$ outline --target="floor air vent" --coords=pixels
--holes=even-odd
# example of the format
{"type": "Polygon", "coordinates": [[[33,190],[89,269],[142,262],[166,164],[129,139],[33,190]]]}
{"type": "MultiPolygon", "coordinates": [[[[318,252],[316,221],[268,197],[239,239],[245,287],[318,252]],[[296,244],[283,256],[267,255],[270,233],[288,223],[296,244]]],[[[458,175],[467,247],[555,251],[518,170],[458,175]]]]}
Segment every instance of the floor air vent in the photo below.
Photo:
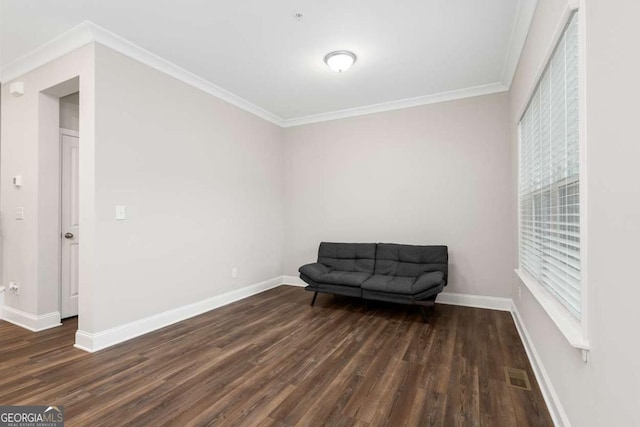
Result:
{"type": "Polygon", "coordinates": [[[524,390],[530,391],[531,387],[526,371],[519,369],[505,367],[505,374],[507,382],[512,387],[524,390]]]}

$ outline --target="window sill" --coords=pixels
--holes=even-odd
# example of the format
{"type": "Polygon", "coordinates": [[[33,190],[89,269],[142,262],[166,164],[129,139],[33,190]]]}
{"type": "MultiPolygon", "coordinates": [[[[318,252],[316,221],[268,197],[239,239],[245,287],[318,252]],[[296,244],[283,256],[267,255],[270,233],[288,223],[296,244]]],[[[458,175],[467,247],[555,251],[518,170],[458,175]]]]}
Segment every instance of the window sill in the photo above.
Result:
{"type": "Polygon", "coordinates": [[[540,304],[568,341],[572,347],[584,350],[589,350],[589,343],[584,333],[580,321],[572,316],[555,298],[534,279],[522,270],[518,269],[514,271],[540,304]]]}

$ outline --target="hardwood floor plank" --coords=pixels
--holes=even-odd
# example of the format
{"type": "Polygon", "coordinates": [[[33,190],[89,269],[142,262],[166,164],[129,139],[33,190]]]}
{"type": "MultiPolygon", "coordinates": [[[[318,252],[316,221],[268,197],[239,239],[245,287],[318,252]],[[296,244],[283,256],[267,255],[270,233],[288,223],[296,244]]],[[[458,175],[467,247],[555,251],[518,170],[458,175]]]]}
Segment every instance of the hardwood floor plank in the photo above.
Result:
{"type": "Polygon", "coordinates": [[[535,393],[511,387],[509,389],[516,418],[519,426],[552,426],[553,424],[541,394],[532,369],[527,357],[522,343],[519,338],[513,319],[510,314],[504,312],[498,313],[497,311],[494,315],[496,324],[501,332],[499,336],[503,357],[507,366],[513,368],[525,370],[530,381],[532,389],[538,391],[535,393]]]}
{"type": "Polygon", "coordinates": [[[371,365],[379,349],[380,337],[383,330],[383,323],[379,320],[367,323],[366,334],[355,338],[360,344],[353,356],[336,377],[306,412],[303,418],[305,422],[311,425],[324,423],[329,424],[336,423],[345,418],[342,413],[343,409],[351,398],[363,379],[366,372],[371,365]]]}
{"type": "Polygon", "coordinates": [[[447,394],[447,404],[445,414],[445,424],[453,426],[478,426],[480,422],[479,410],[478,375],[477,367],[468,358],[457,356],[454,357],[452,373],[447,394]]]}
{"type": "Polygon", "coordinates": [[[375,355],[369,367],[363,374],[363,380],[354,391],[351,398],[344,407],[343,413],[349,417],[366,421],[372,417],[372,413],[374,409],[376,388],[377,384],[382,381],[387,374],[390,365],[394,363],[398,363],[401,359],[394,358],[395,346],[398,340],[394,334],[397,324],[387,322],[378,340],[378,346],[375,351],[375,355]]]}
{"type": "Polygon", "coordinates": [[[407,371],[402,383],[397,389],[393,397],[388,414],[388,425],[401,425],[407,422],[412,416],[418,416],[413,414],[414,408],[418,408],[422,405],[425,390],[419,387],[419,380],[423,366],[417,363],[407,362],[407,371]]]}
{"type": "Polygon", "coordinates": [[[0,404],[63,404],[68,426],[158,425],[275,426],[492,426],[551,426],[551,420],[510,313],[437,304],[426,324],[415,307],[373,302],[367,310],[360,299],[319,295],[314,308],[309,306],[310,294],[297,287],[282,286],[90,355],[72,347],[78,319],[65,320],[62,326],[35,334],[0,320],[0,404]],[[525,369],[533,386],[531,391],[519,390],[507,385],[503,368],[525,369]]]}
{"type": "Polygon", "coordinates": [[[278,384],[278,387],[265,387],[264,392],[257,394],[238,407],[235,411],[231,412],[228,419],[230,425],[243,425],[252,426],[259,425],[262,419],[266,417],[287,398],[296,392],[297,387],[290,384],[278,384]]]}

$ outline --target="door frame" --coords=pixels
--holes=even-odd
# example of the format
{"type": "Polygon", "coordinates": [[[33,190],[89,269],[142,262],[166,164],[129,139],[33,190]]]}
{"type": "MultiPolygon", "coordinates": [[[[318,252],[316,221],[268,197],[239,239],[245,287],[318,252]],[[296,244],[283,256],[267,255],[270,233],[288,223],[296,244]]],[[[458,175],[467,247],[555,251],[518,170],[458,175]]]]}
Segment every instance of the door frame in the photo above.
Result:
{"type": "MultiPolygon", "coordinates": [[[[62,247],[63,243],[62,214],[62,199],[63,161],[62,154],[63,150],[62,143],[62,136],[65,135],[79,138],[78,139],[78,143],[80,144],[80,135],[79,131],[60,127],[59,129],[58,142],[58,172],[59,177],[58,184],[58,213],[57,211],[58,219],[59,242],[58,249],[58,311],[62,316],[62,300],[63,296],[62,287],[62,247]]],[[[78,180],[80,180],[80,175],[78,175],[78,180]]]]}
{"type": "Polygon", "coordinates": [[[97,268],[95,264],[96,191],[96,46],[91,43],[77,48],[72,47],[63,51],[47,49],[50,57],[40,65],[30,62],[35,56],[23,60],[16,66],[15,81],[24,81],[26,89],[21,97],[2,97],[3,111],[2,132],[14,136],[6,147],[3,139],[2,180],[8,187],[0,195],[2,205],[6,208],[22,205],[25,209],[24,222],[6,221],[5,250],[4,257],[13,268],[2,270],[3,282],[17,278],[22,285],[20,295],[5,294],[7,309],[3,316],[7,320],[32,331],[39,331],[61,325],[59,308],[59,259],[60,231],[58,216],[58,161],[60,122],[60,98],[79,91],[79,127],[83,146],[79,156],[79,216],[83,229],[79,253],[79,306],[78,327],[75,336],[76,347],[89,352],[94,348],[92,338],[97,332],[95,293],[97,268]],[[8,184],[13,173],[23,177],[23,185],[15,188],[8,184]]]}

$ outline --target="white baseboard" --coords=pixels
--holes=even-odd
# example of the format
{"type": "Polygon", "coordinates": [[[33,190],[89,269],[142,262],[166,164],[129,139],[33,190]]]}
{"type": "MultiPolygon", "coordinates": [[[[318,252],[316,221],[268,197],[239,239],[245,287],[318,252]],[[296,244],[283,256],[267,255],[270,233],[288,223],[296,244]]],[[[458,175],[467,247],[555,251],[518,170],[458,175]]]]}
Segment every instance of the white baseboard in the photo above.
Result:
{"type": "MultiPolygon", "coordinates": [[[[511,312],[517,329],[538,382],[555,426],[562,427],[570,427],[570,423],[554,389],[528,333],[521,319],[516,306],[511,298],[496,297],[444,292],[438,294],[436,302],[440,304],[445,304],[496,310],[511,312]]],[[[307,286],[300,278],[293,276],[283,276],[283,283],[296,286],[307,286]]]]}
{"type": "Polygon", "coordinates": [[[531,365],[555,426],[560,427],[570,427],[570,423],[557,395],[554,388],[522,320],[516,305],[511,298],[504,298],[442,292],[438,296],[436,303],[466,306],[471,307],[491,309],[511,312],[517,329],[531,365]]]}
{"type": "Polygon", "coordinates": [[[285,284],[293,286],[306,287],[307,285],[303,280],[296,276],[290,276],[284,275],[286,276],[282,276],[283,285],[284,284],[285,284]]]}
{"type": "MultiPolygon", "coordinates": [[[[283,284],[302,287],[307,285],[298,277],[284,275],[198,302],[135,321],[124,325],[94,334],[78,330],[76,334],[76,340],[75,347],[88,352],[95,352],[175,323],[279,286],[283,284]]],[[[443,292],[438,295],[437,303],[506,311],[510,311],[541,389],[542,393],[555,425],[561,427],[570,427],[570,423],[554,389],[528,333],[522,321],[516,306],[510,298],[495,297],[466,294],[443,292]]],[[[6,319],[11,322],[32,330],[24,321],[20,322],[6,319]]],[[[13,314],[17,310],[11,309],[13,314]]],[[[55,313],[58,317],[59,325],[59,313],[55,313]]]]}
{"type": "Polygon", "coordinates": [[[512,302],[511,311],[515,324],[539,385],[543,396],[555,426],[560,427],[571,427],[570,422],[540,358],[538,353],[520,315],[516,304],[512,302]]]}
{"type": "Polygon", "coordinates": [[[76,340],[75,347],[88,352],[95,352],[114,345],[156,330],[234,302],[279,286],[283,283],[281,275],[272,279],[248,286],[198,302],[183,306],[103,331],[95,333],[91,333],[79,330],[76,333],[76,340]]]}
{"type": "Polygon", "coordinates": [[[3,312],[5,297],[5,293],[4,295],[5,288],[0,286],[0,320],[4,319],[3,318],[3,312]]]}
{"type": "Polygon", "coordinates": [[[3,320],[29,330],[35,332],[37,332],[61,325],[61,316],[59,312],[54,312],[41,315],[34,315],[5,305],[2,309],[2,320],[3,320]]]}
{"type": "MultiPolygon", "coordinates": [[[[463,306],[498,310],[503,311],[510,311],[512,300],[509,298],[494,297],[466,294],[443,292],[438,295],[436,303],[463,306]]],[[[286,276],[282,276],[283,284],[305,287],[308,285],[298,277],[284,275],[286,276]]]]}
{"type": "Polygon", "coordinates": [[[504,311],[510,311],[512,300],[509,298],[485,296],[457,293],[443,292],[437,295],[436,303],[453,305],[489,309],[504,311]]]}

